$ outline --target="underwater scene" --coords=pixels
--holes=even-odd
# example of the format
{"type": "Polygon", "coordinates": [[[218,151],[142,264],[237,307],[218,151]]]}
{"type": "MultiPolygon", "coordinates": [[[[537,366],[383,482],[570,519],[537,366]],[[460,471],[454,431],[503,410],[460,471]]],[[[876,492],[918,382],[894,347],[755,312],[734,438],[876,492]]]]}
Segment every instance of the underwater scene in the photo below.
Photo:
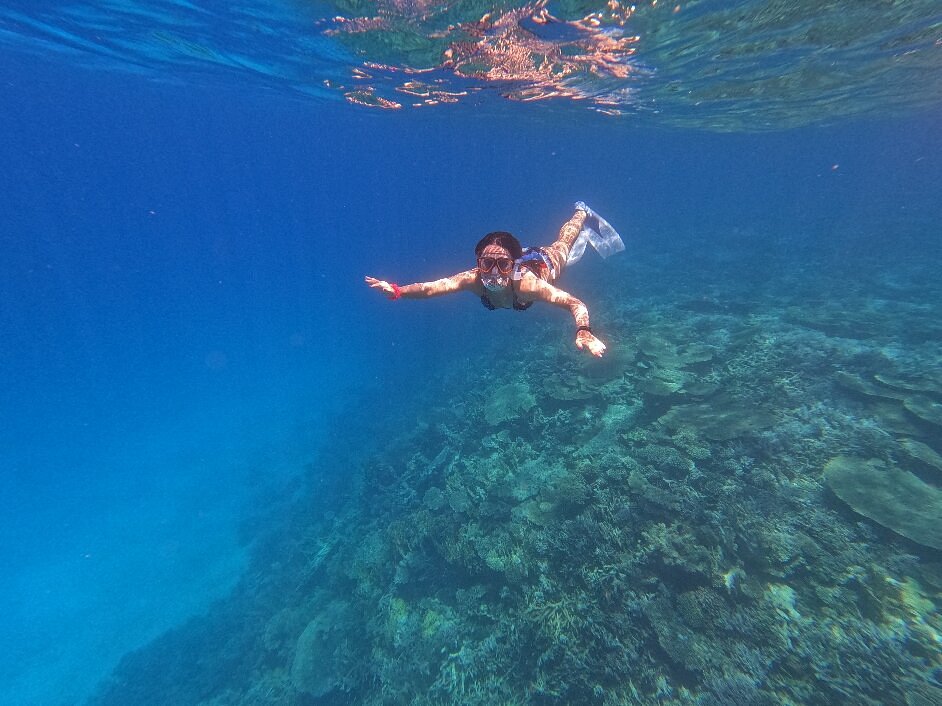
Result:
{"type": "Polygon", "coordinates": [[[616,706],[942,706],[942,7],[927,0],[863,2],[540,0],[533,2],[350,0],[9,2],[0,6],[0,511],[0,706],[447,706],[575,705],[616,706]]]}

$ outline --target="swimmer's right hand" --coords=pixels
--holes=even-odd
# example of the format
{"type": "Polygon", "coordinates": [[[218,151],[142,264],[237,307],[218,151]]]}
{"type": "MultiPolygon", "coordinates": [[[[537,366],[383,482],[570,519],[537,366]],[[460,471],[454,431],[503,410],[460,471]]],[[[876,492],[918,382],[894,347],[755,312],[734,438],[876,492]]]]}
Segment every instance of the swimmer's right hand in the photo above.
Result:
{"type": "Polygon", "coordinates": [[[575,343],[579,350],[586,350],[596,357],[602,357],[606,347],[604,343],[587,330],[578,330],[575,343]]]}
{"type": "Polygon", "coordinates": [[[391,298],[397,298],[396,288],[390,283],[386,281],[377,279],[366,275],[365,281],[370,287],[381,291],[391,298]]]}

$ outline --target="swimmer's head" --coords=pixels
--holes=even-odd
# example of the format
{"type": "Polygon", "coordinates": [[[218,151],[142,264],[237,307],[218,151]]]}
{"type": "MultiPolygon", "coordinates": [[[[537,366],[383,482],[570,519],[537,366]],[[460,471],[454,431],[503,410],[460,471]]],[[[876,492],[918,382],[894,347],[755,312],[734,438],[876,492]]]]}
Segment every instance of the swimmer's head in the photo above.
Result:
{"type": "Polygon", "coordinates": [[[479,242],[475,249],[478,268],[483,286],[491,291],[500,291],[509,286],[515,261],[522,255],[522,248],[518,240],[509,233],[500,231],[490,233],[479,242]]]}

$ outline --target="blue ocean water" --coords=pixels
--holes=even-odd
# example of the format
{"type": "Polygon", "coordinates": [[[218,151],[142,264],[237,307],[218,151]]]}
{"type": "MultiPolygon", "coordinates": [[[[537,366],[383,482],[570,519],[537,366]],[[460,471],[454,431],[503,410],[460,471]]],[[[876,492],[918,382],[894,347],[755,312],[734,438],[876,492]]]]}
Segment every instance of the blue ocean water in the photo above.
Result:
{"type": "MultiPolygon", "coordinates": [[[[363,285],[364,274],[405,283],[430,280],[473,266],[472,247],[484,232],[509,229],[531,245],[549,242],[582,198],[619,228],[628,246],[620,264],[587,260],[566,276],[603,321],[615,317],[612,300],[673,295],[714,302],[729,291],[776,296],[775,279],[785,271],[823,301],[848,289],[923,287],[928,299],[915,302],[929,319],[937,316],[942,204],[938,23],[909,21],[934,32],[908,90],[911,106],[862,83],[858,104],[791,93],[715,103],[699,125],[693,104],[657,110],[620,103],[618,116],[581,108],[582,94],[543,102],[505,100],[487,77],[453,74],[452,92],[483,80],[483,99],[387,111],[369,106],[399,79],[384,43],[354,45],[309,27],[350,9],[291,4],[232,11],[213,34],[198,4],[110,4],[48,8],[9,4],[3,14],[0,119],[0,390],[0,556],[3,561],[0,704],[62,704],[86,701],[125,655],[208,610],[243,579],[269,506],[286,508],[312,476],[329,485],[357,467],[323,461],[318,449],[339,439],[352,448],[388,443],[376,430],[407,431],[417,406],[453,395],[437,389],[457,360],[474,370],[514,357],[536,329],[568,343],[569,326],[557,312],[489,313],[467,295],[424,303],[387,301],[363,285]],[[352,96],[335,87],[359,63],[387,79],[352,96]],[[269,29],[257,43],[238,31],[269,29]],[[161,36],[163,26],[177,27],[178,37],[161,36]],[[99,24],[108,5],[113,26],[99,24]],[[179,49],[190,24],[195,38],[179,49]]],[[[642,80],[657,83],[658,68],[640,61],[642,80]]],[[[683,78],[683,63],[662,71],[683,78]]]]}

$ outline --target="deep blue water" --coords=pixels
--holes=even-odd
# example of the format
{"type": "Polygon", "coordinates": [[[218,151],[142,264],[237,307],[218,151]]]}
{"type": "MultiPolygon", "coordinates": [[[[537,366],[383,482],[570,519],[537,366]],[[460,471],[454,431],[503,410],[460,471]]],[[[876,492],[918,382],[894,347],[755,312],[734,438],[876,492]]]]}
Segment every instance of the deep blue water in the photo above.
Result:
{"type": "MultiPolygon", "coordinates": [[[[584,199],[618,225],[632,253],[651,258],[651,266],[697,270],[727,235],[768,268],[771,257],[792,268],[808,253],[813,267],[852,269],[855,259],[937,258],[942,217],[942,144],[939,108],[754,134],[685,129],[590,114],[558,114],[525,104],[493,113],[460,105],[427,111],[378,113],[340,102],[308,101],[247,86],[160,82],[134,74],[75,66],[66,56],[42,58],[11,50],[0,54],[0,391],[0,557],[4,574],[0,704],[80,702],[123,655],[221,597],[238,577],[246,555],[237,528],[261,489],[286,486],[313,459],[324,429],[341,427],[355,440],[359,423],[337,418],[349,402],[378,389],[387,400],[376,415],[395,415],[396,401],[434,384],[436,365],[458,355],[471,357],[480,338],[525,336],[525,323],[492,317],[471,299],[445,299],[423,304],[387,302],[362,285],[364,273],[405,282],[431,279],[471,266],[471,247],[487,230],[510,229],[528,243],[548,242],[576,199],[584,199]]],[[[576,282],[589,283],[596,263],[580,265],[576,282]]]]}

